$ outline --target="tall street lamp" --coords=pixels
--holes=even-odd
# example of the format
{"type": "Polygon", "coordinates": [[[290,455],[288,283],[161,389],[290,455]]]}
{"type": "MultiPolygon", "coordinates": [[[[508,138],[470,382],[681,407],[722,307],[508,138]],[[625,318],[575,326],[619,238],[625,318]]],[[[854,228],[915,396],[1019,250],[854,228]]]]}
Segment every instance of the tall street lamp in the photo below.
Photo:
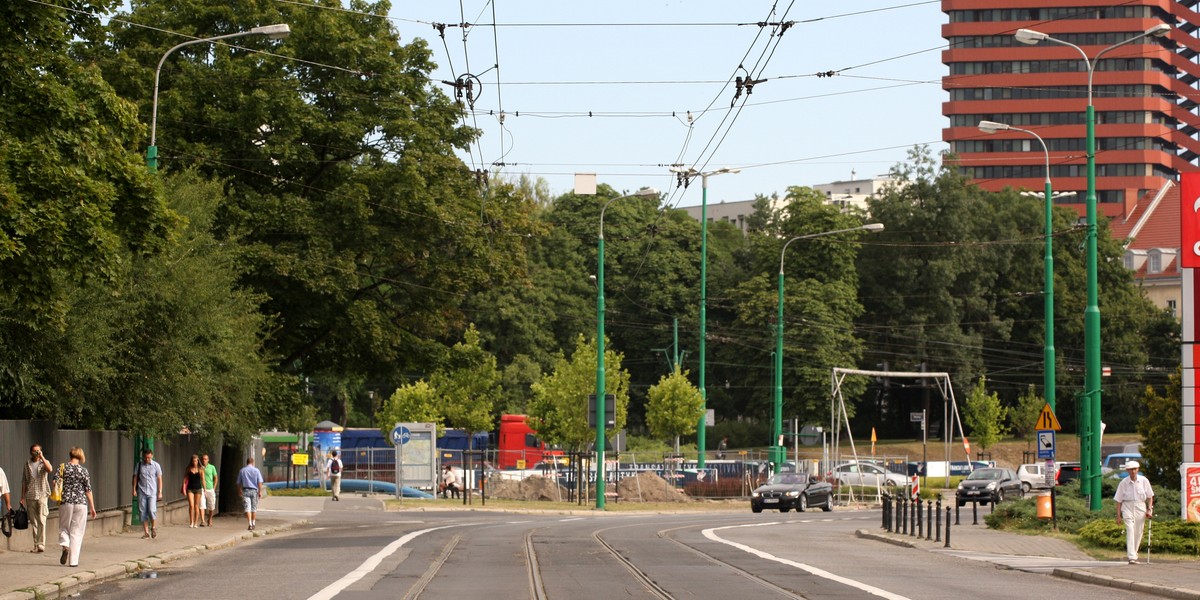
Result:
{"type": "Polygon", "coordinates": [[[843,233],[859,231],[878,232],[884,230],[884,223],[870,223],[858,227],[835,230],[793,237],[786,242],[780,252],[780,267],[778,277],[778,308],[776,326],[775,372],[773,427],[773,435],[770,447],[770,460],[777,470],[784,457],[784,447],[782,443],[782,386],[784,335],[784,259],[787,248],[794,241],[834,235],[843,233]]]}
{"type": "Polygon", "coordinates": [[[150,135],[150,143],[146,152],[147,167],[152,174],[157,172],[157,164],[156,130],[159,81],[161,68],[167,57],[175,51],[186,46],[223,40],[232,38],[256,35],[264,35],[271,39],[285,39],[290,33],[290,28],[287,23],[255,27],[246,31],[192,40],[181,43],[167,50],[160,59],[157,65],[154,78],[152,104],[152,119],[150,135]]]}
{"type": "Polygon", "coordinates": [[[605,491],[604,468],[606,437],[606,411],[605,352],[605,309],[604,286],[604,215],[609,205],[618,200],[634,197],[655,197],[659,195],[658,190],[651,188],[643,188],[633,194],[622,196],[608,200],[601,209],[598,240],[597,291],[597,360],[595,393],[596,397],[596,440],[597,464],[595,480],[596,494],[596,509],[605,509],[605,491]]]}
{"type": "Polygon", "coordinates": [[[985,133],[992,134],[1002,131],[1016,131],[1025,133],[1036,138],[1043,150],[1045,158],[1044,211],[1044,315],[1045,324],[1044,345],[1044,398],[1052,410],[1056,410],[1056,367],[1054,341],[1054,303],[1052,206],[1053,198],[1048,148],[1041,136],[1032,131],[1002,123],[984,120],[979,122],[978,128],[985,133]]]}
{"type": "Polygon", "coordinates": [[[706,426],[707,404],[706,379],[706,282],[707,260],[707,181],[710,176],[739,173],[741,169],[726,168],[705,172],[699,172],[691,168],[686,169],[674,167],[670,171],[684,174],[689,177],[701,176],[702,185],[701,225],[702,231],[700,285],[699,332],[699,364],[698,385],[702,400],[701,413],[699,420],[697,435],[698,457],[698,468],[704,468],[706,463],[706,426]]]}
{"type": "Polygon", "coordinates": [[[1128,39],[1103,49],[1090,59],[1085,51],[1077,45],[1051,37],[1047,34],[1027,29],[1019,29],[1014,36],[1019,42],[1032,45],[1045,41],[1073,48],[1082,56],[1088,71],[1087,88],[1086,131],[1087,175],[1086,213],[1087,233],[1086,239],[1087,303],[1084,316],[1085,350],[1085,377],[1083,399],[1080,408],[1080,418],[1084,425],[1081,429],[1081,489],[1090,499],[1090,509],[1097,510],[1101,509],[1100,452],[1101,404],[1100,316],[1098,303],[1097,241],[1097,210],[1095,160],[1095,114],[1093,102],[1093,79],[1096,66],[1103,55],[1117,48],[1147,37],[1163,37],[1172,29],[1168,24],[1160,23],[1128,39]]]}

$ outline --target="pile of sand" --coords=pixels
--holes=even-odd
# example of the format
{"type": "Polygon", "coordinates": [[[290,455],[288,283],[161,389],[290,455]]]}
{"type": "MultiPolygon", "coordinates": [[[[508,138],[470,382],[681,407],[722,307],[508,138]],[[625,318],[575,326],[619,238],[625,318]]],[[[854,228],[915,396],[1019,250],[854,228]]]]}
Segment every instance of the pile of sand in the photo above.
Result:
{"type": "Polygon", "coordinates": [[[681,490],[675,487],[664,479],[653,472],[641,472],[635,477],[627,477],[620,480],[617,486],[619,501],[668,502],[688,502],[692,499],[681,490]]]}
{"type": "Polygon", "coordinates": [[[568,496],[568,491],[551,478],[534,475],[520,481],[504,480],[489,482],[487,493],[489,497],[501,499],[536,501],[558,501],[565,500],[568,496]]]}

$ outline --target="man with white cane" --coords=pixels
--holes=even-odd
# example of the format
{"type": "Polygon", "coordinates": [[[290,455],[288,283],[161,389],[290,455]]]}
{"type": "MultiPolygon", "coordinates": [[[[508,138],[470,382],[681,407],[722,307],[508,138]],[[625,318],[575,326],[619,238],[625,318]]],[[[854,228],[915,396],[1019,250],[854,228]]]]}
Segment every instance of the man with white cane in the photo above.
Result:
{"type": "Polygon", "coordinates": [[[1117,523],[1124,523],[1126,530],[1127,557],[1129,564],[1138,564],[1137,555],[1140,545],[1145,522],[1153,517],[1154,492],[1147,478],[1139,476],[1140,463],[1128,460],[1123,466],[1129,475],[1118,484],[1114,499],[1117,504],[1117,523]]]}

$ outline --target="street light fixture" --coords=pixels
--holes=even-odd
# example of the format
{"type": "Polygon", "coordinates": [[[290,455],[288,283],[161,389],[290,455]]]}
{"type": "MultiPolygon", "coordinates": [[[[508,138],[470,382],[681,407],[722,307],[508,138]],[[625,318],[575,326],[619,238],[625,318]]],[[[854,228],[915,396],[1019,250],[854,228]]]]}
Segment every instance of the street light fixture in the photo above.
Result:
{"type": "Polygon", "coordinates": [[[1044,319],[1045,323],[1044,344],[1044,397],[1051,410],[1056,410],[1056,366],[1054,340],[1054,296],[1052,206],[1054,197],[1052,189],[1048,148],[1041,136],[1032,131],[1002,123],[984,120],[979,122],[978,128],[985,133],[992,134],[1001,131],[1016,131],[1028,134],[1037,139],[1043,150],[1045,158],[1044,207],[1044,319]]]}
{"type": "Polygon", "coordinates": [[[648,187],[631,194],[611,199],[606,202],[600,212],[598,243],[598,260],[596,281],[597,287],[597,344],[596,393],[596,441],[597,465],[595,478],[596,498],[596,508],[601,510],[605,509],[605,484],[604,473],[606,437],[606,415],[605,346],[604,249],[604,215],[609,205],[618,200],[634,197],[658,197],[659,191],[648,187]]]}
{"type": "Polygon", "coordinates": [[[1128,39],[1102,49],[1092,58],[1079,46],[1034,30],[1020,29],[1014,35],[1018,42],[1032,45],[1044,41],[1074,48],[1082,57],[1088,70],[1086,120],[1087,185],[1086,203],[1087,233],[1086,239],[1087,303],[1084,316],[1085,350],[1085,375],[1083,401],[1080,406],[1081,434],[1081,490],[1090,498],[1090,510],[1099,510],[1102,504],[1100,475],[1101,387],[1102,376],[1100,350],[1100,312],[1098,304],[1097,239],[1097,211],[1095,161],[1095,112],[1093,102],[1093,80],[1096,66],[1103,55],[1117,48],[1147,37],[1163,37],[1172,30],[1170,25],[1160,23],[1128,39]]]}
{"type": "Polygon", "coordinates": [[[776,329],[774,408],[773,415],[773,435],[770,446],[770,460],[777,471],[784,458],[784,447],[782,443],[782,391],[784,320],[784,259],[787,248],[794,241],[828,236],[857,231],[876,233],[884,230],[884,223],[869,223],[861,226],[798,236],[790,239],[785,243],[780,253],[780,267],[778,275],[778,299],[776,329]]]}
{"type": "Polygon", "coordinates": [[[708,178],[715,175],[740,173],[741,169],[731,168],[724,168],[706,172],[699,172],[692,168],[672,167],[671,172],[682,173],[689,177],[701,176],[702,185],[701,226],[702,230],[700,288],[699,331],[699,364],[698,385],[702,400],[701,414],[699,420],[697,434],[698,458],[698,468],[704,468],[706,463],[706,426],[707,404],[706,377],[706,283],[707,261],[707,200],[708,178]]]}
{"type": "Polygon", "coordinates": [[[156,67],[154,79],[152,101],[152,119],[149,144],[146,155],[148,169],[152,173],[157,173],[157,158],[156,135],[157,111],[160,72],[163,64],[167,57],[175,51],[186,46],[240,37],[255,35],[262,35],[275,40],[287,38],[290,33],[290,28],[288,24],[275,24],[255,27],[247,31],[191,40],[179,44],[167,50],[160,59],[156,67]]]}

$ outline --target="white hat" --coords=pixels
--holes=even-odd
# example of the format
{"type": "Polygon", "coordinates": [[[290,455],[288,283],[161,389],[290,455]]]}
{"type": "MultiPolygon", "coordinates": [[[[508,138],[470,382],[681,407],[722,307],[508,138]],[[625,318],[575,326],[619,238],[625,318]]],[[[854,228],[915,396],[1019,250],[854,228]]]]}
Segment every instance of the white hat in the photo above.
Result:
{"type": "Polygon", "coordinates": [[[1136,461],[1130,460],[1123,465],[1123,469],[1129,470],[1134,469],[1140,469],[1140,464],[1136,461]]]}

